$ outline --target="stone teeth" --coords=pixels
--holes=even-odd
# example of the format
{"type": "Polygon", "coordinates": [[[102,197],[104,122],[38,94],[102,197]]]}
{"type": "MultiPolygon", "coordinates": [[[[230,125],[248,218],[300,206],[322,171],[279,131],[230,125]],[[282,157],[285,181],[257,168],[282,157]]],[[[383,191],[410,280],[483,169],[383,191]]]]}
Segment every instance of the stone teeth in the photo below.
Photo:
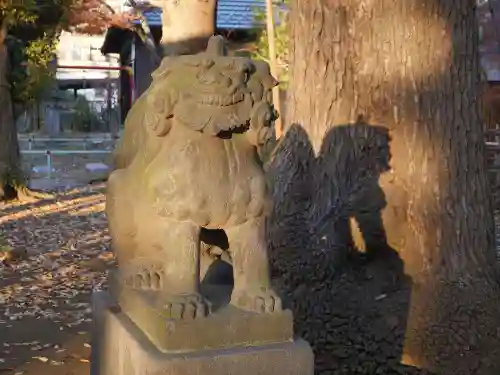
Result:
{"type": "Polygon", "coordinates": [[[201,97],[200,101],[202,104],[218,106],[228,106],[236,104],[244,100],[244,96],[243,93],[236,93],[230,96],[210,95],[205,95],[201,97]]]}

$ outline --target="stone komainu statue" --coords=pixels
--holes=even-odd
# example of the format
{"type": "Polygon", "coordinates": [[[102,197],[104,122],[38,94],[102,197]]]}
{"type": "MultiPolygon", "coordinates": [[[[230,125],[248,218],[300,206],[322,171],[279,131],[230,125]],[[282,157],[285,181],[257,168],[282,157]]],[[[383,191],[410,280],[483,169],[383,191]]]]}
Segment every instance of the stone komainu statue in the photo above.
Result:
{"type": "Polygon", "coordinates": [[[267,64],[240,57],[228,57],[222,37],[212,37],[205,53],[189,56],[167,57],[153,74],[153,83],[134,105],[127,118],[123,137],[115,153],[115,169],[108,181],[107,212],[112,240],[119,264],[118,282],[123,290],[149,297],[162,307],[162,315],[172,319],[191,319],[210,315],[210,305],[200,292],[200,234],[204,231],[223,229],[227,237],[233,269],[234,284],[230,304],[247,311],[267,313],[281,310],[281,301],[271,288],[266,245],[264,235],[264,221],[270,205],[264,174],[257,150],[272,134],[271,126],[277,115],[271,103],[271,90],[277,83],[271,75],[267,64]]]}

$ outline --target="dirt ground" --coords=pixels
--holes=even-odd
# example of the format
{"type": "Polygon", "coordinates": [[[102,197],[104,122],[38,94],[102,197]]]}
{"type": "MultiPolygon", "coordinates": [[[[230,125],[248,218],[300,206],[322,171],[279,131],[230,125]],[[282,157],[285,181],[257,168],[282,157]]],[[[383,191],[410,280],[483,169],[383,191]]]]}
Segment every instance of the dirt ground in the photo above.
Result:
{"type": "Polygon", "coordinates": [[[0,374],[63,375],[89,374],[90,337],[89,332],[91,320],[90,296],[93,290],[105,288],[107,268],[114,266],[114,259],[109,250],[109,239],[104,210],[103,184],[72,190],[58,195],[55,199],[40,201],[28,205],[18,203],[0,204],[0,232],[12,248],[26,248],[27,258],[0,267],[0,374]]]}
{"type": "MultiPolygon", "coordinates": [[[[52,172],[50,178],[47,174],[47,156],[43,154],[23,154],[23,167],[33,188],[60,191],[53,199],[35,202],[30,204],[10,203],[0,203],[0,235],[13,249],[26,249],[28,257],[7,265],[0,265],[0,374],[64,375],[89,374],[90,336],[89,332],[91,320],[90,296],[93,290],[105,287],[107,268],[114,266],[114,259],[109,250],[109,237],[107,233],[107,223],[103,212],[104,206],[103,185],[87,185],[91,181],[105,177],[107,171],[91,172],[85,169],[87,163],[101,163],[111,166],[110,153],[88,154],[53,155],[51,159],[52,172]]],[[[110,150],[114,147],[111,141],[99,142],[94,139],[103,137],[98,134],[87,142],[49,142],[36,140],[46,136],[39,134],[31,146],[32,150],[110,150]]],[[[29,150],[29,144],[25,139],[20,142],[21,150],[29,150]]],[[[65,138],[78,137],[83,135],[64,135],[65,138]]]]}

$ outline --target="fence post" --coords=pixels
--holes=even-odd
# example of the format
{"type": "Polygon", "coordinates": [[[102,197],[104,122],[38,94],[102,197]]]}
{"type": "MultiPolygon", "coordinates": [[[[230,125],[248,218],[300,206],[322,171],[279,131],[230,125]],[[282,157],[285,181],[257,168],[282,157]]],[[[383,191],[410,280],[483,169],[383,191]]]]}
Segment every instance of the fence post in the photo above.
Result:
{"type": "Polygon", "coordinates": [[[52,165],[51,154],[50,150],[48,150],[46,151],[47,165],[47,176],[50,180],[51,179],[52,165]]]}

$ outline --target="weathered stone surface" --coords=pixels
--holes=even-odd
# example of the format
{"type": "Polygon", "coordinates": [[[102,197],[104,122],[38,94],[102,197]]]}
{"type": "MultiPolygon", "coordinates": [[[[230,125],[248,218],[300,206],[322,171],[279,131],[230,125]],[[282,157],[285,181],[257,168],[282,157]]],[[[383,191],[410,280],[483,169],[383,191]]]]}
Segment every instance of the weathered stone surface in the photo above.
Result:
{"type": "Polygon", "coordinates": [[[276,84],[267,64],[246,59],[226,56],[222,37],[212,37],[204,54],[166,58],[156,72],[150,89],[136,102],[125,124],[125,132],[115,155],[115,169],[108,180],[107,211],[111,235],[119,266],[111,281],[110,293],[94,294],[94,337],[92,360],[92,375],[189,375],[262,374],[312,375],[314,364],[312,350],[306,342],[294,339],[292,312],[282,307],[281,299],[272,287],[264,228],[270,204],[263,168],[257,150],[272,134],[271,124],[277,115],[270,101],[272,89],[276,84]]]}
{"type": "MultiPolygon", "coordinates": [[[[275,314],[289,316],[282,309],[281,300],[271,286],[264,227],[270,204],[263,168],[256,149],[272,135],[272,123],[277,115],[270,101],[272,89],[276,84],[267,64],[240,57],[227,57],[222,37],[212,37],[205,53],[165,58],[154,74],[152,85],[135,104],[126,121],[123,137],[115,153],[115,169],[108,179],[107,209],[110,231],[119,266],[119,286],[118,301],[126,314],[157,343],[165,342],[165,332],[155,328],[165,326],[165,318],[181,322],[178,327],[203,325],[192,321],[205,318],[213,312],[212,303],[200,291],[200,272],[206,273],[209,268],[200,258],[229,259],[233,267],[233,286],[230,303],[235,308],[256,314],[275,314]]],[[[289,334],[289,329],[282,328],[281,336],[289,334]]],[[[241,319],[254,319],[251,313],[241,319]]],[[[276,317],[258,317],[272,321],[276,317]]]]}
{"type": "MultiPolygon", "coordinates": [[[[303,340],[290,340],[282,343],[263,345],[256,347],[243,347],[227,349],[209,350],[185,353],[162,353],[153,345],[149,342],[141,330],[124,314],[114,309],[112,302],[106,292],[94,293],[94,341],[92,345],[92,360],[91,375],[203,375],[274,375],[278,374],[295,375],[313,375],[314,360],[312,351],[309,345],[303,340]]],[[[255,326],[251,325],[247,327],[249,331],[255,326]]]]}
{"type": "Polygon", "coordinates": [[[278,311],[272,314],[265,314],[243,310],[227,304],[231,291],[231,286],[204,285],[201,289],[201,294],[213,307],[213,313],[200,319],[181,319],[169,316],[172,313],[165,309],[165,303],[153,293],[143,291],[139,292],[126,287],[120,289],[120,283],[113,283],[112,295],[117,297],[121,301],[119,306],[115,301],[111,301],[112,307],[115,311],[119,310],[130,318],[131,322],[140,327],[144,335],[162,352],[184,352],[238,347],[257,346],[268,344],[285,342],[293,340],[293,316],[290,310],[278,311]]]}

